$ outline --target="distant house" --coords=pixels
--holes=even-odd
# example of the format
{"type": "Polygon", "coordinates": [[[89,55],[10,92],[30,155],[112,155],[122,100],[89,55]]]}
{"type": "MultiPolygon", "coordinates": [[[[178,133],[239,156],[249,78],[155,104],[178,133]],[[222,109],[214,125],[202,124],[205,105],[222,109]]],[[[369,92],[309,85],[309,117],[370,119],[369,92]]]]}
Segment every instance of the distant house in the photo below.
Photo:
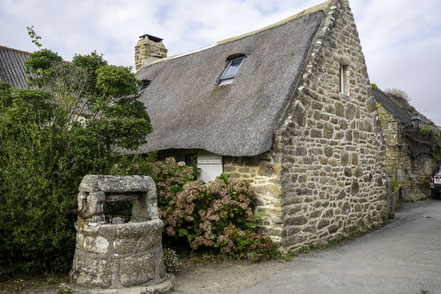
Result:
{"type": "Polygon", "coordinates": [[[439,133],[439,128],[429,119],[419,112],[404,99],[401,97],[391,95],[377,89],[372,89],[373,93],[379,108],[379,115],[382,126],[384,139],[386,143],[386,174],[388,178],[400,185],[400,189],[401,197],[405,200],[416,200],[428,198],[428,181],[433,169],[438,161],[436,157],[441,155],[436,137],[439,133]],[[420,119],[420,128],[418,129],[413,126],[411,120],[415,117],[420,119]]]}
{"type": "Polygon", "coordinates": [[[0,81],[7,82],[13,87],[21,89],[28,89],[24,63],[30,55],[32,53],[28,52],[10,48],[4,46],[0,46],[0,81]]]}
{"type": "Polygon", "coordinates": [[[338,236],[345,230],[382,224],[387,216],[386,191],[384,186],[385,170],[385,154],[375,101],[372,96],[368,74],[355,23],[347,0],[330,0],[263,29],[219,42],[206,48],[173,57],[166,57],[166,50],[161,39],[150,35],[143,35],[135,48],[136,76],[145,83],[140,98],[145,104],[152,122],[153,132],[146,137],[148,141],[138,152],[158,151],[161,157],[171,156],[201,168],[201,179],[211,180],[222,172],[231,173],[233,177],[249,181],[258,194],[258,211],[265,213],[263,228],[285,251],[338,236]]]}

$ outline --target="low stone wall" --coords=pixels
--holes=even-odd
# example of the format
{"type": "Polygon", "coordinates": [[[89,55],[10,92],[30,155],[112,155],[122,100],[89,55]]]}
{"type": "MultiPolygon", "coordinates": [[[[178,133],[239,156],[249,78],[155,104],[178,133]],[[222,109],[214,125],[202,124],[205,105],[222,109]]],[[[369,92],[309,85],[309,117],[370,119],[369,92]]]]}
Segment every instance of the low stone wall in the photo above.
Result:
{"type": "MultiPolygon", "coordinates": [[[[117,289],[135,286],[146,286],[164,283],[167,279],[163,260],[162,237],[163,222],[158,218],[158,211],[155,184],[151,178],[137,176],[125,177],[87,175],[81,183],[78,198],[78,220],[75,225],[77,233],[76,247],[72,269],[70,275],[71,281],[78,289],[85,288],[108,288],[117,289]],[[106,223],[103,206],[106,201],[123,201],[128,200],[133,201],[133,209],[131,218],[129,222],[116,224],[106,223]]],[[[167,282],[165,288],[171,288],[171,284],[167,282]]]]}

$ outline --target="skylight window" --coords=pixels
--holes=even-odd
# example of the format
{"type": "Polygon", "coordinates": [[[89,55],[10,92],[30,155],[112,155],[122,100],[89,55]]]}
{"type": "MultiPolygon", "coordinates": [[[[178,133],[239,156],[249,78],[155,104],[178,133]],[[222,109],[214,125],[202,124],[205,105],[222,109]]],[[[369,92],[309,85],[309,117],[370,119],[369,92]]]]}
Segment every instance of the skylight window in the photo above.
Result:
{"type": "Polygon", "coordinates": [[[142,80],[142,83],[140,87],[139,86],[138,94],[140,94],[145,91],[150,84],[152,82],[149,80],[142,80]]]}
{"type": "Polygon", "coordinates": [[[228,84],[232,83],[234,78],[238,71],[240,66],[245,58],[245,56],[240,56],[242,57],[235,58],[230,60],[228,65],[227,67],[220,78],[220,85],[228,84]]]}

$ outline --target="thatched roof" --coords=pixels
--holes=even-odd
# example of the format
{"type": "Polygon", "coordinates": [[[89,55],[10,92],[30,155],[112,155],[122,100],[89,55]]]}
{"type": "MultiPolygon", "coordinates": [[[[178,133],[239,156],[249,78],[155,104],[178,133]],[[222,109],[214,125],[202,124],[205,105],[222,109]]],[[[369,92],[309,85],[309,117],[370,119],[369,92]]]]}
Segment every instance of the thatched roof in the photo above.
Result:
{"type": "Polygon", "coordinates": [[[152,81],[139,99],[145,103],[152,122],[153,131],[147,138],[148,142],[138,152],[144,152],[171,149],[200,149],[222,155],[235,156],[251,156],[269,151],[272,145],[274,131],[286,106],[293,95],[313,39],[324,17],[323,4],[319,6],[264,29],[248,34],[220,42],[205,49],[156,62],[140,70],[137,74],[138,79],[152,81]],[[227,65],[226,59],[233,54],[245,54],[246,58],[241,65],[233,84],[218,86],[219,78],[227,65]]]}
{"type": "Polygon", "coordinates": [[[30,55],[32,53],[28,52],[10,48],[4,46],[0,46],[0,80],[4,82],[8,82],[12,86],[16,88],[23,89],[28,88],[26,76],[24,63],[30,55]]]}
{"type": "Polygon", "coordinates": [[[425,116],[419,112],[403,98],[394,96],[386,93],[380,90],[375,90],[377,89],[372,88],[372,93],[376,101],[381,104],[384,109],[388,112],[398,121],[403,124],[407,125],[411,125],[411,119],[416,113],[421,117],[423,124],[430,125],[434,125],[432,121],[425,116]]]}

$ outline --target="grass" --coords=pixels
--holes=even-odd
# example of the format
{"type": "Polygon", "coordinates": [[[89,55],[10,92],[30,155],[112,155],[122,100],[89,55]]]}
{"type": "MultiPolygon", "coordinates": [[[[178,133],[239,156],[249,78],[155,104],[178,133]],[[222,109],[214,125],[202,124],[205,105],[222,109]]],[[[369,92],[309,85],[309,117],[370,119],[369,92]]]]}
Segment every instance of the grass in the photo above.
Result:
{"type": "Polygon", "coordinates": [[[17,275],[11,274],[7,275],[0,276],[0,294],[33,293],[57,293],[57,289],[60,284],[68,281],[68,274],[57,274],[53,275],[47,274],[32,275],[28,274],[19,274],[17,275]]]}

